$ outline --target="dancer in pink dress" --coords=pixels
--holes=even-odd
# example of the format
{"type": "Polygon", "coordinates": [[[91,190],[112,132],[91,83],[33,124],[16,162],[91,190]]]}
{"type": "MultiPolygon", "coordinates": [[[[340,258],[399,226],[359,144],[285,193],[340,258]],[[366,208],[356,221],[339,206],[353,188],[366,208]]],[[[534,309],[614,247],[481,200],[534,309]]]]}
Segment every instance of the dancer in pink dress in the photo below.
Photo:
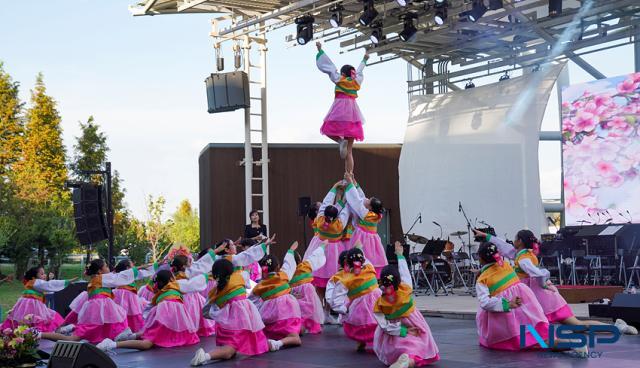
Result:
{"type": "Polygon", "coordinates": [[[362,72],[369,57],[366,53],[357,69],[350,65],[344,65],[339,71],[322,49],[321,42],[316,43],[318,51],[316,58],[316,64],[319,70],[328,75],[330,79],[335,85],[334,93],[335,99],[327,115],[321,128],[321,133],[339,143],[340,155],[345,161],[345,172],[352,173],[354,169],[354,162],[352,152],[354,140],[360,141],[364,140],[363,128],[364,118],[357,104],[356,99],[364,78],[362,72]]]}
{"type": "Polygon", "coordinates": [[[46,281],[46,275],[43,267],[38,266],[30,269],[26,272],[23,279],[24,289],[21,296],[7,315],[6,319],[0,327],[1,331],[7,328],[13,329],[21,325],[26,325],[37,328],[40,332],[51,332],[56,330],[63,322],[63,318],[55,311],[47,307],[45,303],[45,292],[54,292],[62,290],[71,282],[75,281],[77,278],[69,280],[54,280],[46,281]]]}
{"type": "Polygon", "coordinates": [[[345,198],[353,218],[353,226],[354,230],[351,239],[351,244],[361,243],[363,247],[363,251],[367,256],[367,260],[373,265],[378,276],[382,268],[388,264],[385,249],[377,232],[377,227],[382,219],[384,210],[381,199],[373,197],[367,198],[361,188],[356,182],[352,174],[346,173],[345,178],[348,184],[345,190],[345,198]]]}
{"type": "Polygon", "coordinates": [[[72,341],[87,340],[92,343],[97,343],[106,338],[114,338],[128,327],[127,314],[125,309],[115,303],[112,289],[133,283],[137,279],[141,279],[152,275],[154,270],[133,267],[119,273],[111,273],[105,261],[101,259],[94,259],[86,268],[85,274],[90,277],[88,288],[88,300],[82,306],[78,314],[78,321],[72,335],[68,336],[58,333],[42,333],[42,338],[54,341],[61,340],[72,341]]]}
{"type": "MultiPolygon", "coordinates": [[[[189,292],[185,292],[183,296],[183,302],[188,314],[192,319],[197,329],[198,336],[203,337],[211,336],[215,334],[215,325],[213,321],[204,318],[202,314],[202,309],[206,303],[206,299],[199,293],[206,289],[208,281],[207,273],[204,277],[200,277],[196,280],[200,280],[203,282],[195,284],[191,287],[189,292]]],[[[187,280],[191,280],[186,271],[190,261],[186,256],[180,255],[176,255],[171,262],[171,269],[177,281],[187,280]]]]}
{"type": "MultiPolygon", "coordinates": [[[[589,320],[578,320],[574,315],[570,307],[549,279],[550,275],[549,271],[539,267],[538,254],[540,245],[538,240],[530,230],[520,230],[517,234],[513,245],[497,237],[474,230],[477,235],[496,245],[500,254],[504,257],[514,260],[516,273],[520,280],[532,290],[550,323],[557,323],[571,325],[608,325],[599,321],[589,320]]],[[[627,325],[623,319],[616,319],[615,326],[623,333],[635,335],[639,332],[635,327],[627,325]]]]}
{"type": "Polygon", "coordinates": [[[296,268],[296,263],[293,255],[299,243],[294,242],[285,256],[282,268],[276,257],[270,254],[263,257],[259,263],[262,269],[262,280],[253,289],[250,298],[256,306],[265,325],[264,332],[269,340],[270,351],[276,351],[283,347],[289,347],[300,346],[302,342],[299,335],[302,325],[302,318],[299,304],[297,300],[291,293],[289,282],[293,276],[296,268]]]}
{"type": "Polygon", "coordinates": [[[174,347],[191,345],[199,343],[199,338],[197,334],[197,327],[189,315],[183,302],[183,294],[195,291],[194,285],[203,286],[205,275],[196,276],[191,280],[177,281],[169,270],[159,270],[154,277],[154,290],[156,290],[143,330],[134,334],[129,331],[119,334],[116,338],[117,342],[107,337],[96,346],[103,351],[110,351],[117,348],[122,348],[142,350],[148,350],[155,346],[164,347],[174,347]]]}
{"type": "Polygon", "coordinates": [[[374,338],[374,351],[381,361],[392,368],[399,368],[418,367],[433,363],[439,360],[438,348],[434,340],[429,327],[423,316],[415,306],[412,291],[412,278],[406,261],[403,255],[403,247],[401,243],[395,242],[395,252],[399,266],[389,265],[383,268],[379,282],[382,294],[374,306],[374,316],[378,323],[374,338]]]}
{"type": "Polygon", "coordinates": [[[233,257],[225,257],[216,260],[211,270],[212,276],[217,282],[216,287],[212,290],[207,304],[203,310],[205,316],[216,321],[216,348],[208,353],[202,348],[197,350],[191,362],[191,366],[198,366],[213,360],[226,360],[231,359],[238,353],[251,356],[262,354],[269,351],[269,345],[263,330],[265,326],[255,305],[247,299],[246,280],[242,270],[233,264],[232,260],[242,263],[250,264],[261,259],[266,253],[268,245],[273,244],[273,237],[262,244],[253,247],[233,257]]]}
{"type": "MultiPolygon", "coordinates": [[[[299,261],[295,269],[295,273],[289,283],[293,294],[299,302],[302,318],[302,325],[301,334],[304,333],[318,334],[322,332],[322,324],[325,322],[323,306],[312,284],[313,276],[312,271],[324,265],[326,261],[324,253],[324,246],[318,248],[307,258],[299,261]]],[[[299,259],[299,254],[295,252],[295,256],[299,259]]]]}

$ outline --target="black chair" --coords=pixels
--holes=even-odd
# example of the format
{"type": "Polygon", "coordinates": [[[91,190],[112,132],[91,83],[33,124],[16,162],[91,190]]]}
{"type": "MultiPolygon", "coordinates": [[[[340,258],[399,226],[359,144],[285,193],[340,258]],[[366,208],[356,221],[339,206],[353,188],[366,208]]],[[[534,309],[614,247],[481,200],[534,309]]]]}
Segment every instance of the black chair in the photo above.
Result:
{"type": "Polygon", "coordinates": [[[571,250],[571,261],[572,259],[570,279],[573,285],[577,285],[578,281],[580,280],[579,273],[583,274],[585,284],[588,279],[589,275],[589,260],[586,259],[586,252],[583,250],[571,250]]]}
{"type": "Polygon", "coordinates": [[[554,272],[556,275],[555,283],[562,286],[563,282],[561,269],[561,263],[560,256],[557,250],[551,253],[542,257],[540,261],[540,267],[547,269],[550,273],[552,280],[554,277],[554,272]]]}
{"type": "Polygon", "coordinates": [[[634,275],[637,279],[637,282],[639,282],[635,285],[640,285],[640,250],[638,250],[635,256],[633,266],[629,267],[627,267],[627,270],[631,271],[626,287],[629,289],[634,279],[634,275]]]}

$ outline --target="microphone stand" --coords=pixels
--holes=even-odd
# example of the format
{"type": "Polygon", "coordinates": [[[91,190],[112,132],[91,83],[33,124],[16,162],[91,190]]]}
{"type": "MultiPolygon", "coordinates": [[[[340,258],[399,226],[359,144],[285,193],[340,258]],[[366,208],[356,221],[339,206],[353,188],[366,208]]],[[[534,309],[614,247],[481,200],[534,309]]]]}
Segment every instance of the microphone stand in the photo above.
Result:
{"type": "MultiPolygon", "coordinates": [[[[403,233],[403,237],[405,241],[407,244],[408,236],[417,223],[421,218],[421,212],[416,218],[413,223],[411,227],[409,229],[404,235],[403,233]]],[[[415,246],[414,244],[413,251],[415,251],[415,246]]]]}
{"type": "Polygon", "coordinates": [[[471,256],[471,237],[472,227],[468,218],[460,201],[459,204],[459,212],[462,212],[467,224],[468,240],[468,244],[469,256],[471,256]]]}

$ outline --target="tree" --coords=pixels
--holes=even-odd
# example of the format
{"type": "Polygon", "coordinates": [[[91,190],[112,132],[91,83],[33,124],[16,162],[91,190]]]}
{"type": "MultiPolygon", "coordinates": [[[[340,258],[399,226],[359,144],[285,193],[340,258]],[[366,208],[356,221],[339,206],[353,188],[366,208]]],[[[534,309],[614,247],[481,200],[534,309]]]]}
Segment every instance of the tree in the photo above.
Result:
{"type": "Polygon", "coordinates": [[[21,147],[23,159],[14,164],[16,189],[18,197],[32,201],[36,203],[69,202],[69,192],[65,190],[64,185],[67,179],[66,154],[62,139],[61,119],[56,107],[56,102],[46,94],[46,88],[44,84],[42,74],[38,74],[35,87],[31,94],[31,106],[27,112],[27,119],[21,147]]]}
{"type": "Polygon", "coordinates": [[[144,226],[144,230],[146,238],[150,245],[153,261],[157,261],[165,251],[168,246],[163,240],[166,238],[167,232],[167,226],[162,221],[162,216],[164,212],[164,207],[166,202],[163,196],[159,196],[156,200],[150,194],[147,201],[147,220],[144,226]]]}
{"type": "Polygon", "coordinates": [[[23,123],[20,115],[22,111],[23,103],[21,103],[18,96],[19,90],[19,83],[13,81],[10,75],[4,71],[2,62],[0,62],[0,180],[4,182],[8,181],[8,175],[11,170],[11,166],[20,159],[21,142],[23,131],[23,123]]]}
{"type": "Polygon", "coordinates": [[[200,234],[199,219],[197,210],[193,209],[189,201],[184,199],[179,205],[176,211],[172,216],[172,224],[169,230],[169,236],[172,242],[183,244],[193,251],[199,251],[200,234]]]}
{"type": "Polygon", "coordinates": [[[76,137],[76,143],[73,148],[74,152],[73,159],[70,167],[74,175],[78,180],[85,181],[91,181],[102,184],[101,175],[88,175],[83,173],[83,171],[95,171],[103,169],[107,159],[107,153],[109,149],[106,142],[107,138],[105,134],[99,130],[99,125],[94,122],[93,116],[90,116],[85,123],[80,122],[81,133],[80,137],[76,137]]]}

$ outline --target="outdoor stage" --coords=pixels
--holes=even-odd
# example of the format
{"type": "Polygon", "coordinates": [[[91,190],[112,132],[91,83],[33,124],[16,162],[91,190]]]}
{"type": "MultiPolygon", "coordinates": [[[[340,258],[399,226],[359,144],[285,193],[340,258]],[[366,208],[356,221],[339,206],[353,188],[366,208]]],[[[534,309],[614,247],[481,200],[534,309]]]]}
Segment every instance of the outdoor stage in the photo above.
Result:
{"type": "MultiPolygon", "coordinates": [[[[640,336],[622,336],[617,343],[610,345],[597,345],[592,351],[602,352],[601,358],[585,359],[578,359],[563,353],[554,353],[551,357],[543,356],[538,352],[506,352],[490,351],[479,346],[474,320],[436,318],[427,318],[439,348],[441,360],[432,366],[446,368],[499,367],[504,368],[571,367],[593,367],[614,366],[618,368],[626,368],[637,367],[640,360],[640,336]]],[[[244,357],[227,362],[207,364],[214,367],[287,368],[360,367],[376,368],[385,366],[371,353],[355,353],[355,344],[345,337],[340,326],[326,326],[322,335],[307,335],[303,337],[303,347],[288,349],[251,358],[244,357]]],[[[187,367],[196,349],[201,346],[207,350],[214,347],[214,338],[207,338],[198,346],[169,349],[155,349],[145,352],[126,350],[119,350],[112,357],[119,368],[140,368],[187,367]]],[[[50,353],[53,343],[47,342],[42,344],[43,349],[50,353]]]]}

